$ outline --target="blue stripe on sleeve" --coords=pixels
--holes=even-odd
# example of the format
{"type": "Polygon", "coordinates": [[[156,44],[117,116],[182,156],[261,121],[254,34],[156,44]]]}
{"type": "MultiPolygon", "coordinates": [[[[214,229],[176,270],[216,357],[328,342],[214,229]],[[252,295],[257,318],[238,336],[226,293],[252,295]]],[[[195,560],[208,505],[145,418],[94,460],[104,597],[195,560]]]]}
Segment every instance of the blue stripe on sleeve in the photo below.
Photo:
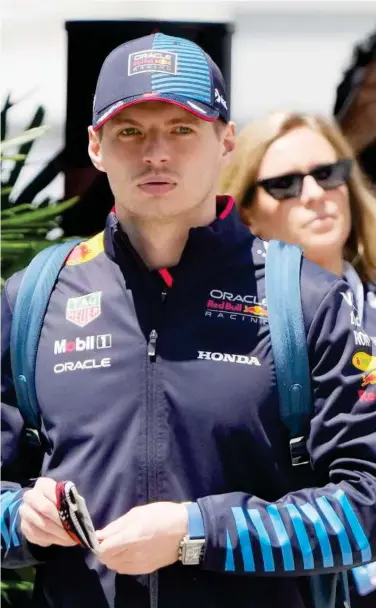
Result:
{"type": "Polygon", "coordinates": [[[9,508],[10,514],[12,514],[15,509],[15,507],[17,507],[15,515],[14,515],[12,523],[10,532],[13,546],[16,547],[20,546],[20,541],[19,537],[17,533],[17,521],[19,516],[19,512],[18,514],[20,503],[21,503],[23,499],[21,496],[21,498],[14,502],[9,508]]]}
{"type": "Polygon", "coordinates": [[[235,567],[233,551],[230,535],[228,529],[226,532],[226,554],[225,571],[229,572],[233,572],[235,571],[235,567]]]}
{"type": "Polygon", "coordinates": [[[314,562],[312,550],[302,517],[299,512],[296,506],[290,503],[285,505],[285,507],[290,515],[293,526],[298,540],[302,555],[304,570],[314,570],[314,562]]]}
{"type": "Polygon", "coordinates": [[[255,567],[253,553],[251,545],[249,532],[245,516],[242,507],[233,507],[232,511],[236,525],[238,535],[243,559],[244,569],[247,572],[255,572],[255,567]]]}
{"type": "Polygon", "coordinates": [[[323,563],[324,567],[334,567],[334,560],[329,538],[323,521],[318,512],[309,502],[300,506],[301,509],[304,513],[311,521],[315,529],[316,535],[319,542],[320,547],[322,555],[323,563]]]}
{"type": "Polygon", "coordinates": [[[19,491],[15,492],[10,490],[2,493],[0,498],[1,514],[1,535],[5,544],[9,549],[10,543],[10,535],[9,530],[7,525],[7,521],[9,518],[9,508],[12,504],[13,501],[19,493],[19,491]]]}
{"type": "Polygon", "coordinates": [[[271,543],[270,538],[265,527],[261,517],[260,512],[256,509],[249,509],[248,512],[250,518],[257,531],[259,538],[262,555],[264,566],[265,572],[271,572],[275,571],[275,566],[271,543]]]}
{"type": "Polygon", "coordinates": [[[343,565],[349,565],[353,564],[353,559],[351,547],[344,525],[330,504],[326,497],[322,496],[315,500],[334,532],[338,537],[340,545],[342,556],[343,565]]]}
{"type": "Polygon", "coordinates": [[[281,548],[284,567],[284,571],[294,571],[295,567],[294,558],[291,543],[277,506],[275,505],[270,505],[265,509],[268,513],[275,532],[279,543],[281,548]]]}
{"type": "Polygon", "coordinates": [[[358,544],[358,547],[361,552],[362,560],[365,562],[372,560],[372,551],[367,537],[351,504],[345,493],[341,488],[334,493],[334,496],[340,503],[346,518],[358,544]]]}

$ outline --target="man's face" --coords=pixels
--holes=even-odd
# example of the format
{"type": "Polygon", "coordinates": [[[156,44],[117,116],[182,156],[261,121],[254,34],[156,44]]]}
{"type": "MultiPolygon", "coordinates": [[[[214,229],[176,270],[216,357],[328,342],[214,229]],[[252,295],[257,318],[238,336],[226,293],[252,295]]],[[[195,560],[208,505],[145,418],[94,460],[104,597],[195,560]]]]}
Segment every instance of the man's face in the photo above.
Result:
{"type": "Polygon", "coordinates": [[[161,102],[143,102],[126,108],[107,122],[102,128],[100,135],[89,128],[89,154],[96,168],[107,173],[111,189],[114,195],[118,213],[123,210],[129,214],[146,219],[165,219],[190,212],[216,194],[218,178],[226,153],[232,149],[234,137],[233,125],[216,125],[196,117],[187,111],[173,104],[161,102]]]}

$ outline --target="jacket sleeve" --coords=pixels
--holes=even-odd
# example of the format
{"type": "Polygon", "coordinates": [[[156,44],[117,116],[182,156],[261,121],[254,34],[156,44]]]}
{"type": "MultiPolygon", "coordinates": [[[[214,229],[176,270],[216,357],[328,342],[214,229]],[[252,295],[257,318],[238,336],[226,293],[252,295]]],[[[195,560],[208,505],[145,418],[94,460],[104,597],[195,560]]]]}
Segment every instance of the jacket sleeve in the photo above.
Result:
{"type": "Polygon", "coordinates": [[[45,551],[42,547],[35,547],[26,541],[20,530],[20,522],[19,509],[22,503],[23,493],[34,483],[25,477],[24,456],[22,449],[21,435],[23,427],[23,420],[18,409],[13,385],[10,360],[10,333],[12,313],[6,284],[3,290],[2,295],[1,326],[1,358],[2,362],[1,379],[2,402],[1,407],[1,433],[2,437],[1,448],[2,452],[1,463],[1,539],[2,567],[7,568],[13,568],[38,564],[45,551]]]}
{"type": "Polygon", "coordinates": [[[272,504],[256,496],[241,492],[203,497],[197,500],[204,525],[206,545],[203,568],[216,571],[278,576],[333,572],[369,562],[376,557],[376,403],[374,399],[376,378],[376,358],[372,356],[369,339],[360,326],[356,312],[346,296],[347,286],[338,280],[318,307],[308,328],[308,343],[314,408],[307,445],[316,479],[322,479],[322,487],[311,487],[289,493],[272,504]]]}

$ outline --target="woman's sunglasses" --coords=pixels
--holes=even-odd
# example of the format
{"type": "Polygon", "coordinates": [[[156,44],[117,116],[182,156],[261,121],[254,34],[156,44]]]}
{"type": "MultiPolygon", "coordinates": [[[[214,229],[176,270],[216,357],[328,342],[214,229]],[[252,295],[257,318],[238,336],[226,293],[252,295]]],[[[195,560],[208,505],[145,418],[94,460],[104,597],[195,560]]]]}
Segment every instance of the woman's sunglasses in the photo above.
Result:
{"type": "Polygon", "coordinates": [[[318,185],[325,190],[328,190],[336,188],[347,183],[349,179],[351,171],[352,163],[351,159],[342,159],[334,163],[317,166],[307,173],[294,172],[282,175],[257,181],[252,189],[253,194],[257,186],[261,187],[270,195],[277,200],[281,201],[287,199],[299,197],[302,192],[304,178],[309,175],[314,178],[318,185]]]}

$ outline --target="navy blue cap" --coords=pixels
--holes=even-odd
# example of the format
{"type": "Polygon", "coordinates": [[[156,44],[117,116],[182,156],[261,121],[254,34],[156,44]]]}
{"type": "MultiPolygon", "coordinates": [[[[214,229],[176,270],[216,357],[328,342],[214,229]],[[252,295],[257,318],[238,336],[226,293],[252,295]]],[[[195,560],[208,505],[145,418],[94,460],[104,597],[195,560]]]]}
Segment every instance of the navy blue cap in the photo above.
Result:
{"type": "Polygon", "coordinates": [[[107,57],[102,65],[97,84],[93,107],[93,126],[96,131],[108,120],[127,106],[145,101],[155,100],[168,102],[180,106],[204,120],[213,121],[220,117],[226,121],[228,120],[228,112],[224,79],[218,67],[209,56],[196,44],[188,40],[159,33],[150,35],[127,42],[114,49],[107,57]]]}

